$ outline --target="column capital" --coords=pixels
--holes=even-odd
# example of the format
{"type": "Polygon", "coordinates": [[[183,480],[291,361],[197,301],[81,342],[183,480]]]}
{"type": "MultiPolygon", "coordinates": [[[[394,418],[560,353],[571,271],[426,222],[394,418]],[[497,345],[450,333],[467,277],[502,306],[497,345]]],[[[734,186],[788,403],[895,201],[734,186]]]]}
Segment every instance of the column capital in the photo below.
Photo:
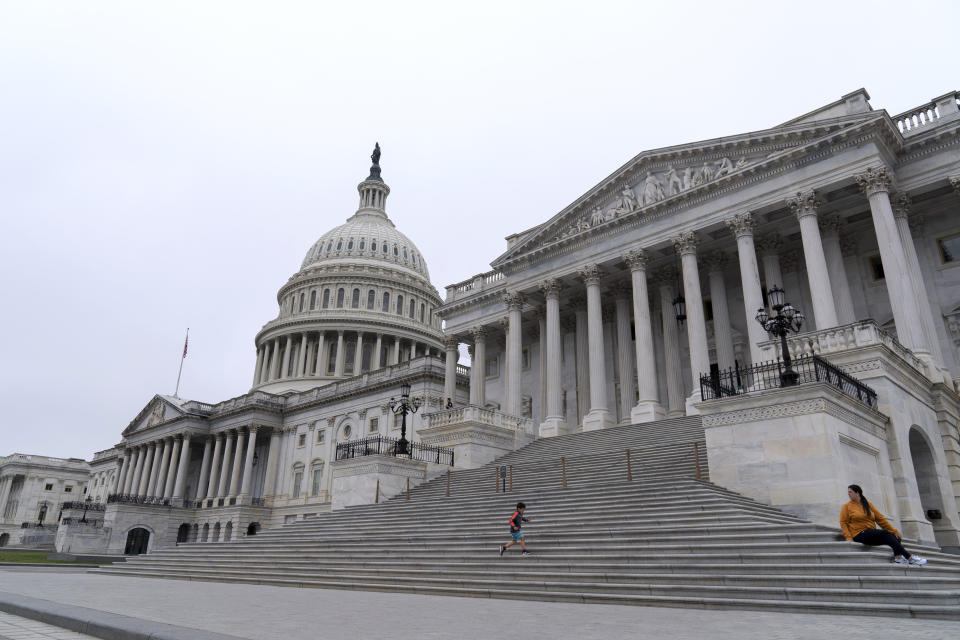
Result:
{"type": "Polygon", "coordinates": [[[459,349],[460,340],[457,336],[453,335],[444,335],[443,340],[444,346],[446,351],[455,351],[459,349]]]}
{"type": "Polygon", "coordinates": [[[840,243],[842,257],[850,257],[855,256],[858,252],[858,246],[856,240],[853,238],[848,236],[841,238],[840,243]]]}
{"type": "Polygon", "coordinates": [[[578,269],[578,275],[584,282],[587,286],[598,284],[603,275],[603,272],[597,264],[588,264],[578,269]]]}
{"type": "Polygon", "coordinates": [[[559,295],[563,287],[562,282],[558,279],[552,278],[543,281],[538,284],[538,287],[545,297],[548,299],[552,298],[559,299],[559,295]]]}
{"type": "Polygon", "coordinates": [[[469,330],[475,342],[485,340],[488,333],[487,328],[481,325],[473,327],[469,330]]]}
{"type": "Polygon", "coordinates": [[[904,193],[900,193],[895,197],[893,204],[893,212],[895,218],[909,218],[912,208],[912,200],[908,194],[904,193]]]}
{"type": "Polygon", "coordinates": [[[524,303],[524,297],[521,293],[513,291],[513,292],[508,291],[502,295],[502,300],[509,310],[521,310],[524,303]]]}
{"type": "Polygon", "coordinates": [[[707,268],[708,273],[722,271],[728,261],[728,255],[721,250],[713,250],[705,255],[702,259],[704,264],[707,268]]]}
{"type": "Polygon", "coordinates": [[[950,176],[949,181],[952,187],[957,194],[960,195],[960,174],[955,176],[950,176]]]}
{"type": "Polygon", "coordinates": [[[734,215],[726,219],[725,223],[730,231],[738,238],[744,236],[752,236],[754,232],[756,225],[752,212],[746,211],[734,215]]]}
{"type": "Polygon", "coordinates": [[[821,234],[826,235],[838,234],[843,224],[839,215],[830,215],[819,218],[818,222],[821,234]]]}
{"type": "Polygon", "coordinates": [[[797,192],[795,196],[786,200],[787,205],[796,216],[798,220],[808,216],[817,216],[821,202],[817,196],[815,191],[811,190],[804,192],[797,192]]]}
{"type": "Polygon", "coordinates": [[[767,234],[757,242],[757,246],[760,250],[762,255],[774,255],[779,253],[783,246],[783,241],[780,235],[776,232],[772,232],[767,234]]]}
{"type": "Polygon", "coordinates": [[[671,239],[677,253],[681,255],[695,255],[699,241],[695,231],[687,231],[679,233],[679,235],[671,239]]]}
{"type": "Polygon", "coordinates": [[[868,168],[864,173],[855,176],[856,181],[860,188],[868,197],[876,193],[885,192],[889,192],[892,185],[892,179],[887,168],[888,167],[882,166],[868,168]]]}
{"type": "Polygon", "coordinates": [[[649,261],[649,257],[645,249],[640,248],[629,250],[623,257],[624,261],[632,271],[642,270],[646,270],[649,261]]]}

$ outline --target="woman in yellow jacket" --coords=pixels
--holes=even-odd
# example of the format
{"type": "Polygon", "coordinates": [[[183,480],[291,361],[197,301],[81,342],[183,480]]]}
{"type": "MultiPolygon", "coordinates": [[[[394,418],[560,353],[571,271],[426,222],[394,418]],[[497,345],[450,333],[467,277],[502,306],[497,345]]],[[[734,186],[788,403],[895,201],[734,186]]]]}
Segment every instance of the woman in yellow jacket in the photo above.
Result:
{"type": "Polygon", "coordinates": [[[864,496],[861,487],[857,485],[848,485],[849,501],[842,506],[840,517],[840,523],[845,539],[867,545],[889,545],[895,554],[894,562],[899,564],[919,566],[926,564],[927,560],[909,552],[902,546],[900,534],[872,504],[864,496]],[[879,525],[879,529],[874,526],[879,525]]]}

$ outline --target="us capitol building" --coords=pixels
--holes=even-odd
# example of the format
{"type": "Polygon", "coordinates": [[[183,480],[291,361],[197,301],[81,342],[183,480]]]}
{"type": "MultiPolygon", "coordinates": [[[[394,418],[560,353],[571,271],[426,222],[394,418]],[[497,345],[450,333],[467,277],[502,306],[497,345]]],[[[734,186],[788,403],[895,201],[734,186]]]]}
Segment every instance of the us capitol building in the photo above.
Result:
{"type": "Polygon", "coordinates": [[[87,462],[16,454],[0,459],[0,544],[54,544],[59,551],[138,553],[187,541],[232,540],[346,506],[384,500],[451,468],[474,468],[539,438],[687,415],[701,416],[712,482],[815,522],[833,526],[848,483],[858,482],[908,536],[960,552],[960,223],[960,94],[950,93],[895,117],[870,105],[867,91],[859,91],[770,129],[642,152],[543,223],[507,237],[507,248],[484,273],[447,287],[443,299],[432,285],[424,256],[388,217],[378,145],[369,176],[358,185],[359,209],[311,245],[299,269],[278,291],[278,315],[255,334],[251,390],[216,405],[157,394],[122,432],[120,442],[87,462]],[[461,345],[467,345],[472,367],[458,364],[461,345]]]}

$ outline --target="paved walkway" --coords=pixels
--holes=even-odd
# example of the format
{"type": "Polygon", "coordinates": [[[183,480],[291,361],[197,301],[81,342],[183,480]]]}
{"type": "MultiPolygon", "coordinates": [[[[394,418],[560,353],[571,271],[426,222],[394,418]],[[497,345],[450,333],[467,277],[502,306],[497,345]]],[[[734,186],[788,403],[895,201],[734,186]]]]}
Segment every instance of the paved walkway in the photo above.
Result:
{"type": "Polygon", "coordinates": [[[0,640],[92,640],[93,636],[84,635],[30,619],[23,618],[2,612],[0,612],[0,640]]]}
{"type": "Polygon", "coordinates": [[[576,640],[658,639],[683,640],[811,640],[843,638],[847,640],[956,639],[958,634],[956,621],[923,621],[882,617],[835,616],[739,611],[713,611],[608,605],[587,605],[448,597],[165,580],[89,574],[21,572],[10,569],[0,571],[0,591],[207,631],[259,640],[417,640],[452,639],[463,640],[572,638],[576,640]]]}

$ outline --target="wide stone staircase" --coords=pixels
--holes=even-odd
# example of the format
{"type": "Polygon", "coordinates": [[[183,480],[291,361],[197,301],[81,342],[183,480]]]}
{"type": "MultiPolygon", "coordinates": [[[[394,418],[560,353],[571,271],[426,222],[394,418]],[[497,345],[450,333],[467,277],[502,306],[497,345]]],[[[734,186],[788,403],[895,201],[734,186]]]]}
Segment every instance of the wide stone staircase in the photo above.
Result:
{"type": "Polygon", "coordinates": [[[917,544],[907,545],[930,559],[926,567],[907,567],[890,563],[890,551],[843,541],[838,530],[812,524],[709,483],[700,418],[681,418],[538,440],[479,469],[455,471],[445,474],[381,504],[352,507],[264,532],[237,542],[185,544],[94,571],[105,574],[325,588],[550,601],[960,619],[960,558],[917,544]],[[498,545],[509,540],[507,521],[519,499],[525,502],[531,522],[524,527],[531,556],[521,557],[518,544],[499,557],[498,545]],[[506,465],[506,494],[497,471],[506,465]]]}

